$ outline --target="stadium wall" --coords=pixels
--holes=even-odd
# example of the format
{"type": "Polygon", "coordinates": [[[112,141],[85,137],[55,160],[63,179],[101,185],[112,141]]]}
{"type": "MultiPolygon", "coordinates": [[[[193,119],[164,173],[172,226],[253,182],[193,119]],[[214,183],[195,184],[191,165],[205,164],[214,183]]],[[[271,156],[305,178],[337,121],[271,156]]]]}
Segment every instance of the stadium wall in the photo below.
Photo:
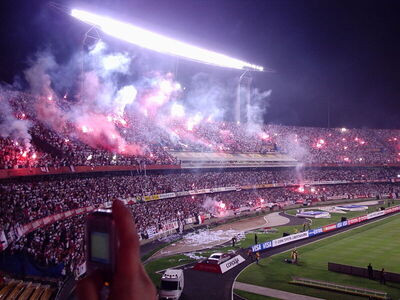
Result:
{"type": "MultiPolygon", "coordinates": [[[[71,166],[65,167],[50,167],[30,168],[8,169],[0,169],[0,179],[19,177],[43,175],[70,174],[79,173],[107,172],[130,171],[136,171],[140,170],[140,166],[71,166]]],[[[356,167],[354,168],[363,167],[400,167],[400,163],[384,164],[385,165],[373,164],[313,164],[309,163],[304,165],[304,167],[319,168],[343,168],[356,167]]],[[[182,169],[180,165],[146,165],[146,170],[178,170],[182,169]]],[[[212,169],[220,169],[225,167],[222,165],[217,168],[212,169]]],[[[197,169],[197,166],[192,168],[197,169]]]]}
{"type": "MultiPolygon", "coordinates": [[[[68,167],[50,167],[32,168],[10,169],[4,169],[0,170],[0,179],[4,179],[8,178],[29,176],[46,175],[68,174],[79,173],[106,172],[129,171],[136,171],[141,170],[139,166],[72,166],[68,167]]],[[[146,170],[164,170],[181,169],[179,165],[146,165],[146,170]]]]}

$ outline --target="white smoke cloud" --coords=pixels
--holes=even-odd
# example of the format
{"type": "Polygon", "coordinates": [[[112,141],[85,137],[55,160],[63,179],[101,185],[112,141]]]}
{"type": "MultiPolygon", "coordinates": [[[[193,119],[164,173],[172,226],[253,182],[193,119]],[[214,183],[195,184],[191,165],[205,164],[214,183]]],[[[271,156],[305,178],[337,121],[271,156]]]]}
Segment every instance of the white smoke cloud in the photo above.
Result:
{"type": "Polygon", "coordinates": [[[225,112],[223,107],[230,97],[231,99],[233,95],[233,91],[207,74],[203,73],[198,73],[192,77],[188,92],[185,101],[185,105],[195,114],[200,111],[206,118],[211,117],[215,121],[223,119],[225,112]]]}
{"type": "Polygon", "coordinates": [[[114,112],[118,115],[122,117],[123,114],[125,110],[125,107],[133,102],[136,98],[137,94],[137,89],[132,85],[128,85],[130,86],[125,86],[118,91],[117,92],[114,101],[115,109],[114,107],[114,112]]]}
{"type": "MultiPolygon", "coordinates": [[[[226,112],[232,109],[232,101],[236,99],[235,80],[225,82],[205,73],[200,73],[193,76],[186,92],[175,79],[173,74],[159,71],[155,71],[144,74],[136,74],[134,68],[138,63],[135,54],[111,51],[105,43],[100,40],[86,54],[80,52],[72,56],[70,61],[59,65],[49,52],[43,52],[36,55],[31,65],[24,73],[32,93],[40,98],[35,105],[37,118],[59,133],[70,122],[76,129],[74,136],[93,147],[105,148],[114,151],[130,149],[135,153],[139,152],[136,146],[129,147],[120,131],[111,120],[118,118],[122,120],[128,109],[139,111],[149,119],[154,120],[153,125],[158,126],[158,130],[139,133],[150,143],[163,143],[164,137],[157,133],[162,132],[174,142],[184,146],[188,139],[192,143],[197,143],[211,149],[214,141],[200,140],[189,130],[203,122],[220,121],[226,117],[226,112]],[[171,109],[176,103],[182,103],[185,108],[178,113],[189,132],[186,136],[179,136],[171,122],[171,109]],[[73,98],[78,95],[78,101],[71,101],[62,99],[67,94],[73,98]],[[82,126],[94,129],[82,135],[82,126]],[[76,89],[69,93],[67,88],[76,89]],[[64,110],[66,101],[68,108],[64,110]],[[47,101],[51,96],[51,102],[47,101]]],[[[254,88],[251,92],[251,102],[248,108],[248,126],[253,133],[261,130],[261,126],[271,91],[260,91],[254,88]]],[[[129,137],[130,140],[144,140],[129,137]]]]}
{"type": "Polygon", "coordinates": [[[51,85],[52,80],[49,74],[51,70],[57,67],[57,62],[56,64],[54,57],[49,53],[47,52],[37,53],[35,60],[31,60],[31,65],[28,69],[24,71],[24,75],[30,87],[30,90],[33,95],[40,96],[48,97],[54,95],[51,85]]]}
{"type": "Polygon", "coordinates": [[[256,88],[252,90],[251,91],[251,98],[250,103],[247,107],[247,120],[248,124],[263,124],[264,122],[264,114],[266,113],[267,109],[269,106],[269,98],[272,92],[272,90],[268,90],[261,92],[256,88]]]}
{"type": "Polygon", "coordinates": [[[21,120],[15,117],[14,113],[8,101],[8,97],[11,97],[11,94],[6,92],[2,89],[0,89],[0,136],[3,138],[11,137],[13,139],[22,143],[26,147],[30,147],[31,136],[29,132],[29,129],[32,125],[30,121],[26,120],[21,120]]]}
{"type": "Polygon", "coordinates": [[[116,73],[125,74],[129,74],[131,62],[133,57],[131,54],[118,52],[108,52],[108,46],[102,41],[98,41],[94,46],[89,52],[88,55],[89,66],[96,70],[100,77],[106,79],[116,73]]]}
{"type": "Polygon", "coordinates": [[[279,135],[276,139],[278,144],[290,157],[294,158],[299,161],[304,161],[308,154],[309,153],[305,146],[303,145],[302,144],[300,140],[296,134],[290,134],[288,135],[279,135]]]}

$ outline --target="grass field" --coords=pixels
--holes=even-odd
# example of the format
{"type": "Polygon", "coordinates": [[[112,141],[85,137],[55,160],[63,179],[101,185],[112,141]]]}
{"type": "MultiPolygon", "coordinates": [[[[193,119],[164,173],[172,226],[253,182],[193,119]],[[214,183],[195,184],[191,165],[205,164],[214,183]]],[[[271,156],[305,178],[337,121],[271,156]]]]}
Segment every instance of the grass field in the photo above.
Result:
{"type": "MultiPolygon", "coordinates": [[[[302,294],[328,299],[366,299],[358,297],[289,284],[292,276],[304,277],[347,285],[369,288],[388,292],[394,299],[400,299],[400,284],[388,283],[384,287],[379,282],[357,277],[327,271],[327,263],[332,262],[364,267],[371,263],[376,270],[384,267],[386,271],[400,273],[400,214],[389,218],[348,231],[312,244],[299,248],[299,265],[293,265],[287,264],[282,261],[290,256],[289,252],[284,253],[261,260],[260,265],[253,264],[240,274],[238,281],[287,291],[295,293],[302,294]]],[[[248,299],[258,299],[249,294],[248,299]]]]}
{"type": "MultiPolygon", "coordinates": [[[[372,206],[369,206],[368,210],[364,211],[360,211],[348,212],[345,214],[331,213],[331,218],[325,218],[313,219],[311,226],[312,229],[320,227],[326,225],[338,222],[341,220],[341,217],[345,217],[349,219],[355,217],[363,215],[377,210],[377,209],[383,205],[376,205],[372,206]]],[[[285,232],[292,234],[302,231],[303,227],[302,225],[292,226],[280,226],[275,228],[277,232],[271,233],[265,233],[261,230],[256,231],[258,238],[258,243],[262,243],[266,241],[282,237],[282,234],[285,232]]],[[[239,243],[238,245],[243,248],[246,248],[254,245],[254,233],[249,233],[251,234],[246,234],[246,238],[239,243]]],[[[285,211],[286,213],[294,215],[296,214],[296,208],[291,210],[285,211]]]]}
{"type": "MultiPolygon", "coordinates": [[[[174,255],[163,258],[146,262],[145,268],[153,282],[157,287],[160,283],[161,275],[155,272],[195,261],[183,255],[174,255]]],[[[245,238],[238,243],[235,248],[228,246],[223,246],[212,249],[196,252],[194,253],[199,256],[207,257],[215,252],[226,252],[233,249],[236,250],[240,248],[248,248],[254,244],[254,233],[248,233],[245,238]]],[[[277,238],[282,237],[283,232],[293,233],[302,230],[302,225],[296,226],[282,226],[276,227],[277,232],[271,233],[264,233],[262,230],[257,232],[258,238],[258,242],[260,243],[277,238]]],[[[332,214],[332,217],[328,219],[317,219],[313,220],[312,228],[316,228],[325,225],[338,222],[343,215],[349,218],[366,214],[366,211],[361,211],[359,212],[350,212],[344,215],[342,214],[332,214]]],[[[142,261],[146,260],[154,253],[167,245],[167,243],[165,244],[142,257],[142,261]]],[[[368,209],[368,212],[375,211],[380,205],[372,206],[368,209]]],[[[294,209],[292,213],[296,213],[294,209]]]]}

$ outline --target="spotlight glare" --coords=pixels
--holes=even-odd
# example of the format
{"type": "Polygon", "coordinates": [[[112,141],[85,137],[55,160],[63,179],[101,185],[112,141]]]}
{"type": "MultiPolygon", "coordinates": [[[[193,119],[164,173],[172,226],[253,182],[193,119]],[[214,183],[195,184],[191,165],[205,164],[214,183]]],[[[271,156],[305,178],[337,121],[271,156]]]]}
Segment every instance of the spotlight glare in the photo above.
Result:
{"type": "Polygon", "coordinates": [[[86,11],[75,9],[71,9],[71,16],[91,25],[97,26],[105,33],[117,38],[144,48],[159,52],[182,57],[199,62],[229,68],[244,70],[259,71],[261,72],[265,69],[261,66],[254,65],[228,56],[181,42],[152,32],[138,27],[103,16],[97,15],[86,11]]]}

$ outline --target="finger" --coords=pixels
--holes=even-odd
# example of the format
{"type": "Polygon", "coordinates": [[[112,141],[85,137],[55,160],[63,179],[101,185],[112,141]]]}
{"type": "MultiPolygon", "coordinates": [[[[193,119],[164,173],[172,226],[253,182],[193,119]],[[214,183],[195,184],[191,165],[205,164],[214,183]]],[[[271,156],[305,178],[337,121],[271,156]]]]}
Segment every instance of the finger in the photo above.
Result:
{"type": "Polygon", "coordinates": [[[110,300],[157,300],[157,292],[155,287],[141,264],[140,263],[134,277],[131,281],[118,273],[115,277],[115,279],[111,287],[110,300]]]}
{"type": "Polygon", "coordinates": [[[119,245],[117,263],[117,272],[125,275],[126,276],[133,276],[138,267],[140,263],[139,258],[139,240],[137,235],[136,228],[131,212],[120,200],[115,200],[113,203],[113,218],[115,222],[119,241],[119,245]]]}
{"type": "Polygon", "coordinates": [[[130,210],[124,205],[122,201],[116,199],[113,203],[113,214],[114,220],[116,224],[119,241],[123,246],[129,246],[133,247],[138,250],[139,248],[139,243],[135,224],[130,210]]]}
{"type": "Polygon", "coordinates": [[[102,287],[103,283],[102,277],[100,273],[96,272],[92,274],[83,279],[79,280],[77,286],[77,295],[79,300],[95,300],[100,299],[100,291],[102,287]]]}

